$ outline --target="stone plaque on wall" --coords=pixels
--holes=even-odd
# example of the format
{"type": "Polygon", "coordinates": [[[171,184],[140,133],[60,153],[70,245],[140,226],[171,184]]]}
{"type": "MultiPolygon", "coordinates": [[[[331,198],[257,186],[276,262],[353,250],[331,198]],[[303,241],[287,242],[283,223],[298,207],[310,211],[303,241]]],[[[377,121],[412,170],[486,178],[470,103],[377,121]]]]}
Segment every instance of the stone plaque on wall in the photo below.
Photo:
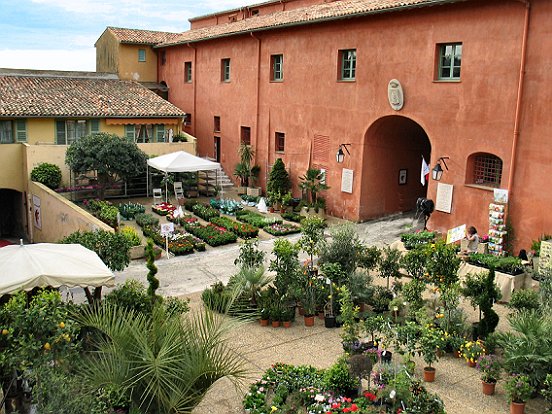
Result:
{"type": "Polygon", "coordinates": [[[437,188],[436,201],[435,210],[445,212],[450,214],[451,212],[453,192],[453,185],[448,184],[438,183],[437,188]]]}
{"type": "Polygon", "coordinates": [[[353,191],[353,170],[347,169],[343,168],[342,170],[341,192],[352,193],[353,191]]]}
{"type": "Polygon", "coordinates": [[[552,265],[552,240],[547,240],[549,241],[542,241],[541,243],[540,256],[539,265],[539,269],[541,272],[545,270],[546,267],[552,265]]]}

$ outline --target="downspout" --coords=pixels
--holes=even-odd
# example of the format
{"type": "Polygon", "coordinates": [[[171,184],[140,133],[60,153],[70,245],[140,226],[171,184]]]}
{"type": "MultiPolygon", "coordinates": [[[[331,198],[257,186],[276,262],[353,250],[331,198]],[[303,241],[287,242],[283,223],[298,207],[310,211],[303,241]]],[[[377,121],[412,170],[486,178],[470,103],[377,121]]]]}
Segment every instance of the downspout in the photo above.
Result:
{"type": "MultiPolygon", "coordinates": [[[[256,37],[252,31],[250,34],[253,39],[257,40],[257,69],[256,92],[256,116],[255,139],[255,148],[258,149],[259,147],[259,132],[260,124],[259,126],[260,114],[259,110],[260,94],[260,76],[261,44],[261,40],[257,37],[256,37]]],[[[257,150],[255,156],[255,163],[257,156],[257,150]]],[[[267,151],[267,160],[269,155],[267,151]]],[[[270,142],[270,138],[266,141],[270,142]]]]}
{"type": "Polygon", "coordinates": [[[512,194],[514,177],[518,142],[520,133],[521,113],[521,109],[524,87],[527,47],[531,5],[529,0],[514,0],[524,3],[526,8],[524,23],[524,29],[522,43],[521,58],[520,67],[515,114],[514,133],[511,152],[510,171],[509,169],[508,184],[509,197],[511,200],[512,194]]]}
{"type": "MultiPolygon", "coordinates": [[[[192,116],[195,118],[197,116],[196,107],[196,95],[197,97],[196,88],[197,83],[196,80],[196,74],[200,72],[197,71],[197,63],[196,59],[197,53],[197,48],[193,46],[189,43],[186,43],[188,47],[193,49],[194,51],[192,71],[193,98],[193,109],[192,116]]],[[[196,155],[197,153],[197,144],[196,127],[196,123],[197,125],[196,119],[192,120],[192,126],[193,136],[196,137],[196,155]]]]}

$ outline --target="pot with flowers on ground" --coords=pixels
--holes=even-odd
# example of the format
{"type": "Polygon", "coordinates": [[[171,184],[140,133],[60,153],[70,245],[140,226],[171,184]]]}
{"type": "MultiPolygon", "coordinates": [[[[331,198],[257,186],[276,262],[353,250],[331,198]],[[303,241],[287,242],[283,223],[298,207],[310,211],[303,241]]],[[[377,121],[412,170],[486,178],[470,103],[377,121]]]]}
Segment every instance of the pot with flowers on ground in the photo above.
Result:
{"type": "Polygon", "coordinates": [[[528,376],[524,375],[514,374],[508,378],[505,384],[505,388],[508,400],[510,403],[510,414],[523,414],[525,411],[525,404],[529,399],[534,390],[532,386],[530,385],[528,376]]]}
{"type": "Polygon", "coordinates": [[[460,351],[462,356],[467,362],[468,366],[472,367],[476,367],[477,360],[480,356],[485,354],[485,349],[482,340],[477,340],[475,341],[467,341],[460,347],[460,351]]]}
{"type": "Polygon", "coordinates": [[[495,387],[498,380],[500,376],[501,371],[501,367],[500,363],[495,355],[481,355],[477,361],[476,368],[481,372],[482,388],[484,395],[493,395],[495,391],[495,387]]]}

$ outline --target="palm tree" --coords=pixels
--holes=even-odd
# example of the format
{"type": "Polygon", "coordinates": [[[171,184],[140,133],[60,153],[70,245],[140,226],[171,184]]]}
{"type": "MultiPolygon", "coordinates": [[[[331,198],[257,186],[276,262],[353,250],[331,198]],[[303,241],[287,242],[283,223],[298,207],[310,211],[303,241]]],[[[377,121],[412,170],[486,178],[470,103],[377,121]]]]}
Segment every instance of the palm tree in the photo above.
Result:
{"type": "Polygon", "coordinates": [[[228,377],[234,381],[240,381],[245,375],[241,357],[225,344],[225,334],[235,321],[207,310],[182,316],[168,317],[161,306],[156,306],[151,315],[142,314],[107,303],[88,308],[75,318],[85,327],[92,328],[89,340],[90,347],[78,369],[79,374],[83,377],[85,386],[90,390],[96,390],[102,387],[113,387],[127,391],[133,406],[145,413],[164,413],[175,414],[191,412],[214,382],[223,377],[228,377]]]}

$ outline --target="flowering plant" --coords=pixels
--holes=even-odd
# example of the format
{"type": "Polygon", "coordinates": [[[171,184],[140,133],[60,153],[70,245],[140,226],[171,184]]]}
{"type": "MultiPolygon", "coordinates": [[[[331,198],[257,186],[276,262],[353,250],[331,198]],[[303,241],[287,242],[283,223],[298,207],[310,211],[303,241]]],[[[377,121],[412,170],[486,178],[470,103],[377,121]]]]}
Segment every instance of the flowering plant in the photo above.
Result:
{"type": "Polygon", "coordinates": [[[490,383],[496,383],[500,377],[501,367],[500,363],[495,355],[482,355],[478,358],[476,367],[481,373],[481,378],[483,382],[490,383]]]}
{"type": "Polygon", "coordinates": [[[485,234],[483,235],[479,238],[479,241],[482,243],[487,243],[489,240],[489,235],[487,234],[485,234]]]}
{"type": "Polygon", "coordinates": [[[479,357],[485,353],[485,349],[482,340],[478,340],[476,341],[466,341],[460,348],[460,353],[466,360],[470,362],[475,363],[479,357]]]}
{"type": "Polygon", "coordinates": [[[508,398],[508,402],[524,403],[530,398],[534,388],[530,385],[528,376],[522,375],[514,374],[507,380],[505,384],[505,388],[508,398]]]}

